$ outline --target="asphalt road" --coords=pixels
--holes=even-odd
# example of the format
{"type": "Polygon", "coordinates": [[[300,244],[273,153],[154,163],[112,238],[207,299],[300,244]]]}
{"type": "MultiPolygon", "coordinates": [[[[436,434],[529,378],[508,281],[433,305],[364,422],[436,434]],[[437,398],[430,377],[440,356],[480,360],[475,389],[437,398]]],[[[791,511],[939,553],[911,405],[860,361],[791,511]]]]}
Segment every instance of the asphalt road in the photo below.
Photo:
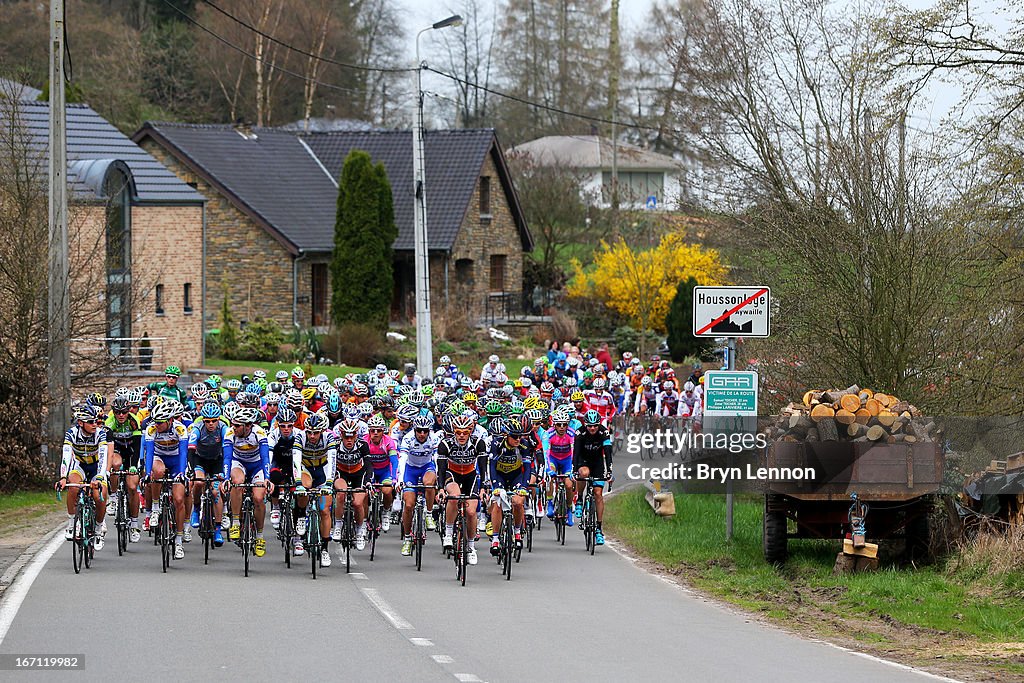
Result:
{"type": "MultiPolygon", "coordinates": [[[[419,681],[611,680],[819,681],[882,680],[891,682],[928,680],[924,675],[783,633],[707,602],[641,570],[606,545],[592,557],[584,551],[582,533],[572,528],[565,547],[555,544],[553,527],[546,523],[507,583],[480,541],[480,564],[471,568],[466,588],[455,582],[454,565],[440,554],[438,537],[432,534],[421,572],[399,552],[399,537],[394,531],[382,537],[373,563],[362,552],[350,576],[337,561],[312,580],[306,560],[287,570],[268,524],[268,555],[255,561],[250,577],[243,579],[241,554],[232,544],[216,551],[206,567],[197,541],[186,546],[186,557],[161,573],[159,551],[145,538],[118,558],[113,535],[90,569],[74,575],[69,544],[63,544],[40,571],[0,646],[0,654],[86,654],[84,671],[35,673],[31,680],[204,680],[212,675],[222,680],[294,680],[302,678],[419,681]]],[[[26,680],[24,674],[0,670],[0,680],[26,680]]]]}

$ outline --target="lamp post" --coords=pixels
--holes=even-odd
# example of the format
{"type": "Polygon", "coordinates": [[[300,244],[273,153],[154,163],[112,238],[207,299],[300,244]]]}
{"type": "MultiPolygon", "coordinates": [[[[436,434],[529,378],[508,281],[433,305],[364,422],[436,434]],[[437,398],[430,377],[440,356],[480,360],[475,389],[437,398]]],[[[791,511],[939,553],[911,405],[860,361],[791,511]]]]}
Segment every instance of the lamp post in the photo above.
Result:
{"type": "Polygon", "coordinates": [[[425,168],[423,138],[423,114],[422,65],[419,49],[419,37],[426,31],[462,25],[461,15],[453,15],[419,31],[415,39],[416,57],[417,113],[413,131],[414,217],[414,252],[416,328],[417,369],[422,378],[433,377],[432,356],[432,338],[430,312],[429,260],[426,215],[425,190],[425,168]]]}

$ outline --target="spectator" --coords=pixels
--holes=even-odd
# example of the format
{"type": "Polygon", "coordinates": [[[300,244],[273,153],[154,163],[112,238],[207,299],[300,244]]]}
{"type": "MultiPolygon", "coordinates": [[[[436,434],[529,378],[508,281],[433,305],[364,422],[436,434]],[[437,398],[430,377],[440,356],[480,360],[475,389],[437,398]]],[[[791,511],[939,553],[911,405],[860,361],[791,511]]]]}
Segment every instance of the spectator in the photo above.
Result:
{"type": "Polygon", "coordinates": [[[547,359],[549,365],[554,364],[557,359],[559,351],[559,344],[556,340],[552,340],[549,344],[547,352],[547,359]]]}
{"type": "Polygon", "coordinates": [[[600,363],[604,364],[605,368],[609,369],[613,367],[613,363],[612,358],[609,352],[607,342],[602,342],[595,356],[600,363]]]}

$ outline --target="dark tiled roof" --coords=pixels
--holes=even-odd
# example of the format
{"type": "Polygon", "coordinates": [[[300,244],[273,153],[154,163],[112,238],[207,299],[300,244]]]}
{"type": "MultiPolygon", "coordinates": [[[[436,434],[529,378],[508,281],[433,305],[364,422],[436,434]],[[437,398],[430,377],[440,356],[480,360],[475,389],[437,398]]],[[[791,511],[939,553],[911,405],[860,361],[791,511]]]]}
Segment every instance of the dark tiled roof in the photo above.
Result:
{"type": "Polygon", "coordinates": [[[324,251],[332,249],[337,196],[336,186],[307,147],[294,133],[272,128],[253,128],[254,137],[245,137],[230,125],[191,124],[148,122],[133,136],[136,142],[149,135],[175,153],[178,158],[210,182],[293,252],[300,250],[324,251]]]}
{"type": "MultiPolygon", "coordinates": [[[[424,137],[428,244],[430,249],[449,250],[454,244],[486,156],[495,144],[493,130],[478,130],[428,131],[424,137]]],[[[334,176],[339,177],[346,156],[354,149],[366,150],[375,162],[383,162],[392,188],[396,224],[400,233],[393,247],[399,250],[413,250],[413,203],[412,131],[370,131],[366,132],[332,132],[311,134],[306,137],[309,146],[334,176]]]]}
{"type": "MultiPolygon", "coordinates": [[[[393,245],[396,250],[413,250],[412,132],[408,131],[334,131],[301,135],[278,128],[253,128],[257,139],[245,139],[232,125],[146,123],[134,136],[135,141],[149,135],[168,148],[268,230],[295,250],[326,251],[333,249],[333,234],[336,212],[337,189],[333,179],[338,179],[345,158],[352,149],[363,149],[386,167],[393,194],[396,225],[400,234],[393,245]]],[[[526,249],[533,246],[493,130],[429,131],[426,138],[427,208],[429,249],[448,251],[452,248],[473,194],[486,155],[492,153],[526,249]]]]}
{"type": "MultiPolygon", "coordinates": [[[[133,177],[137,200],[145,202],[165,203],[188,202],[203,202],[203,196],[178,178],[173,173],[85,104],[67,104],[67,146],[69,170],[68,174],[69,190],[81,196],[97,196],[95,179],[84,174],[95,166],[87,161],[119,161],[125,163],[133,177]]],[[[49,144],[49,103],[21,100],[16,105],[31,147],[38,152],[42,172],[45,173],[49,144]]],[[[12,109],[3,106],[0,110],[1,119],[12,109]]]]}

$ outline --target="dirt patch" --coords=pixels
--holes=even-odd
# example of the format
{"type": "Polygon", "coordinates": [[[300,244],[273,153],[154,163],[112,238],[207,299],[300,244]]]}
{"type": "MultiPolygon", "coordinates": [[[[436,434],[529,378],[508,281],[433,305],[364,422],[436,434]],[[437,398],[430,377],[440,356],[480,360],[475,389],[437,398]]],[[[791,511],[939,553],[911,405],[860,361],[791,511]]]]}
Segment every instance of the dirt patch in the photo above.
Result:
{"type": "MultiPolygon", "coordinates": [[[[5,511],[0,521],[0,576],[4,573],[28,548],[67,519],[66,512],[63,506],[52,505],[28,506],[5,511]]],[[[7,586],[0,584],[0,596],[7,586]]]]}
{"type": "Polygon", "coordinates": [[[816,588],[804,585],[797,579],[792,593],[767,595],[763,598],[772,602],[772,612],[784,612],[786,618],[775,618],[766,610],[750,611],[724,601],[699,586],[700,573],[696,567],[685,565],[669,567],[642,557],[631,545],[619,539],[618,546],[626,548],[637,565],[651,572],[670,577],[704,598],[754,621],[804,637],[824,640],[833,644],[959,680],[977,682],[1024,681],[1024,643],[983,643],[943,631],[905,624],[885,614],[853,615],[844,613],[834,606],[847,590],[843,587],[816,588]]]}

